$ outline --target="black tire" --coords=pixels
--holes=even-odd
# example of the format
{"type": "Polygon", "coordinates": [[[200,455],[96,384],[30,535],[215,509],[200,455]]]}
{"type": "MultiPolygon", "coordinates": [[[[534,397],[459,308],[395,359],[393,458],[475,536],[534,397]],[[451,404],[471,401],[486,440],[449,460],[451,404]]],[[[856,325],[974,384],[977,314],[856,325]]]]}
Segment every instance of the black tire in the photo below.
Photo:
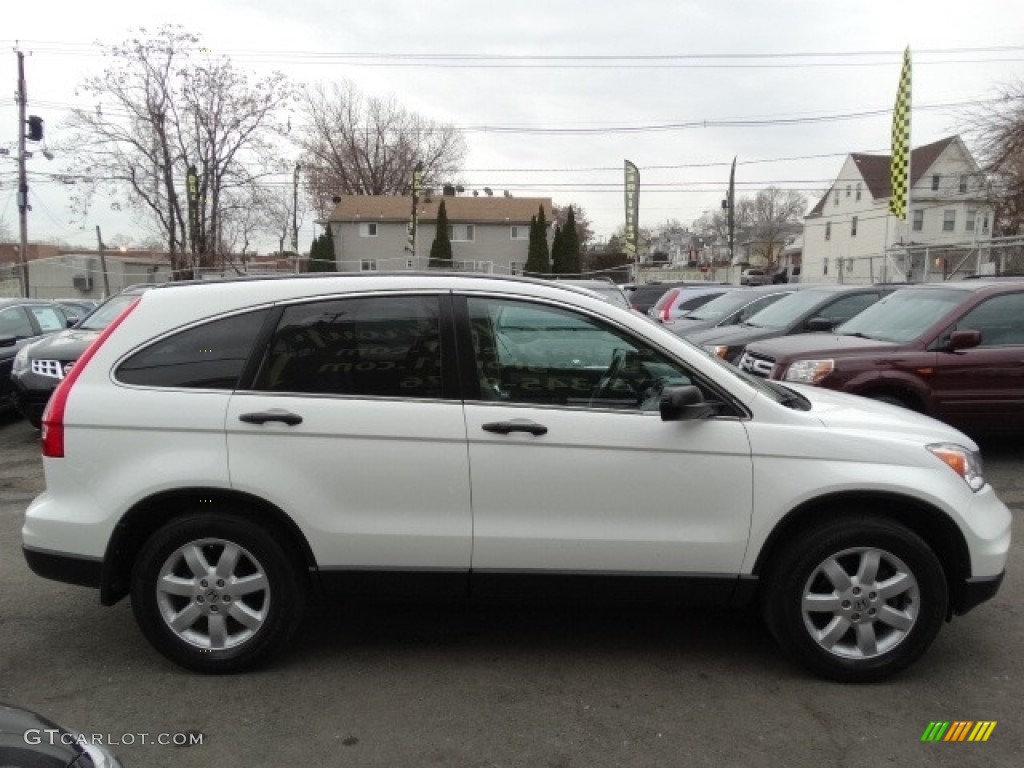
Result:
{"type": "Polygon", "coordinates": [[[284,650],[303,615],[307,591],[301,564],[267,531],[234,515],[204,513],[178,517],[155,532],[144,544],[133,566],[131,590],[132,608],[140,628],[152,645],[169,659],[190,670],[207,673],[235,673],[265,663],[284,650]],[[178,627],[170,625],[177,618],[178,627]]]}
{"type": "Polygon", "coordinates": [[[935,554],[921,538],[900,523],[877,517],[856,517],[819,525],[791,540],[770,565],[763,587],[761,605],[767,624],[780,646],[795,660],[822,677],[844,682],[874,682],[890,676],[909,666],[924,653],[938,633],[947,613],[948,589],[945,574],[935,554]],[[872,577],[870,565],[877,555],[878,564],[872,577]]]}

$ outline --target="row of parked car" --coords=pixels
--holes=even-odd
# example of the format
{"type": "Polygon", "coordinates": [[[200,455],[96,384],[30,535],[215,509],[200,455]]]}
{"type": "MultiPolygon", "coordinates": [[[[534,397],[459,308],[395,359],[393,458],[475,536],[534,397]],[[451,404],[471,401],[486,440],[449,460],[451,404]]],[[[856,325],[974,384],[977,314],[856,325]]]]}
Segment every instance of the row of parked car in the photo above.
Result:
{"type": "MultiPolygon", "coordinates": [[[[750,375],[857,394],[922,412],[970,432],[1024,430],[1024,279],[1009,277],[925,284],[836,285],[807,283],[745,287],[713,285],[643,286],[636,294],[661,294],[646,312],[677,334],[750,375]]],[[[632,308],[644,312],[642,301],[632,308]]]]}
{"type": "Polygon", "coordinates": [[[0,299],[0,412],[18,409],[34,426],[39,427],[43,409],[52,391],[95,336],[125,305],[126,299],[115,297],[103,303],[102,311],[98,301],[81,299],[61,299],[51,300],[16,298],[0,299]]]}

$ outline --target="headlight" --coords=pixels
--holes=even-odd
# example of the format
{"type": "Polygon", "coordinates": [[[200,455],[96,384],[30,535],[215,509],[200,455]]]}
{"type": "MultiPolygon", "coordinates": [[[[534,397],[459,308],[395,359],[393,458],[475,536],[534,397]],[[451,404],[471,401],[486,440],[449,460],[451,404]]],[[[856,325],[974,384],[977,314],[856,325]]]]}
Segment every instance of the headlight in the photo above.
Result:
{"type": "Polygon", "coordinates": [[[29,369],[30,365],[28,355],[29,345],[24,345],[17,353],[14,359],[12,367],[12,374],[18,374],[23,373],[29,369]]]}
{"type": "Polygon", "coordinates": [[[821,360],[804,360],[795,362],[788,367],[784,379],[787,381],[810,384],[816,384],[833,372],[834,368],[834,361],[829,359],[821,360]]]}
{"type": "Polygon", "coordinates": [[[729,351],[728,345],[707,345],[702,348],[711,355],[722,359],[726,359],[729,351]]]}
{"type": "Polygon", "coordinates": [[[948,443],[939,443],[926,446],[929,451],[942,461],[962,478],[975,493],[985,486],[982,468],[982,461],[979,454],[956,444],[948,443]]]}

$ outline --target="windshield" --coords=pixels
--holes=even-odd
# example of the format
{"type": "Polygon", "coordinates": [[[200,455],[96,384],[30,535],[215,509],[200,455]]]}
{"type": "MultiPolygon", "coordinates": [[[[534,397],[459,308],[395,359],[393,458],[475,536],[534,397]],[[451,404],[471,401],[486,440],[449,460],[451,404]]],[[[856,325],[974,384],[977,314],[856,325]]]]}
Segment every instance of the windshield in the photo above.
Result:
{"type": "Polygon", "coordinates": [[[122,310],[138,297],[137,295],[122,295],[112,297],[94,311],[80,323],[75,328],[86,330],[102,330],[119,315],[122,310]]]}
{"type": "Polygon", "coordinates": [[[770,305],[747,320],[745,324],[751,326],[776,329],[788,327],[794,322],[835,292],[825,290],[808,290],[793,293],[770,305]]]}
{"type": "Polygon", "coordinates": [[[901,289],[869,307],[836,329],[836,334],[850,335],[890,342],[905,342],[916,338],[945,315],[950,309],[960,303],[963,297],[963,291],[952,289],[901,289]]]}

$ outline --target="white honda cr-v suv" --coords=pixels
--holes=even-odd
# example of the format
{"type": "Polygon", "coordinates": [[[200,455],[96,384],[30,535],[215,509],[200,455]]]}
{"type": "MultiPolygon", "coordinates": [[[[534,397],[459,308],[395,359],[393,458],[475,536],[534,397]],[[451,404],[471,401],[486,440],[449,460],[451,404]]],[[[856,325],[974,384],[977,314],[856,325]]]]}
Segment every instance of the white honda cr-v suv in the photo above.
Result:
{"type": "Polygon", "coordinates": [[[29,565],[42,576],[98,588],[105,606],[129,595],[142,632],[166,656],[195,671],[233,671],[264,661],[287,646],[310,593],[437,595],[489,598],[526,597],[757,603],[781,646],[815,673],[838,680],[876,680],[904,668],[924,652],[944,621],[995,595],[1008,557],[1011,517],[983,476],[975,443],[942,423],[896,407],[833,392],[750,378],[645,319],[582,290],[536,280],[408,273],[401,275],[314,276],[171,285],[144,292],[90,347],[51,398],[42,422],[46,490],[28,507],[22,540],[29,565]]]}

